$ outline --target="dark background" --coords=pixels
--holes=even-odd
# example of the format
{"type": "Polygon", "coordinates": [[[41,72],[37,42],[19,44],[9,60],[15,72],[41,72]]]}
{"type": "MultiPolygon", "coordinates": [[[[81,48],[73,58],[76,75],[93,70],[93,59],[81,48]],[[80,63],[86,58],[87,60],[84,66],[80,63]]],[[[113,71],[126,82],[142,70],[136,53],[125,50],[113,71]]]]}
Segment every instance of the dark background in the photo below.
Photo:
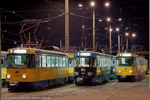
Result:
{"type": "MultiPolygon", "coordinates": [[[[0,9],[2,12],[2,50],[6,50],[10,48],[16,47],[21,45],[21,41],[19,36],[19,32],[21,28],[22,21],[26,19],[30,19],[49,20],[50,18],[50,21],[44,23],[40,23],[40,25],[37,30],[36,35],[39,41],[40,42],[44,36],[44,42],[42,46],[44,48],[47,46],[59,46],[60,39],[63,41],[63,47],[65,43],[64,39],[65,35],[65,20],[64,16],[57,17],[62,14],[63,14],[65,6],[65,0],[0,0],[0,9]]],[[[120,34],[125,34],[125,32],[133,33],[134,32],[136,33],[136,37],[134,39],[134,44],[139,45],[143,45],[146,51],[148,51],[148,43],[149,25],[148,20],[149,15],[148,10],[148,0],[109,0],[111,6],[108,8],[105,7],[104,4],[107,0],[95,0],[96,4],[95,10],[96,14],[96,42],[99,46],[106,45],[109,47],[109,35],[105,27],[107,27],[106,18],[107,16],[111,16],[112,19],[111,24],[113,29],[112,36],[112,43],[113,51],[117,51],[117,46],[113,47],[117,44],[117,35],[119,34],[114,31],[117,26],[121,28],[120,34]],[[122,17],[122,22],[118,22],[118,18],[122,17]],[[98,19],[102,19],[103,21],[99,23],[98,19]],[[127,26],[129,30],[125,30],[127,26]]],[[[87,40],[87,46],[88,48],[92,47],[92,17],[93,11],[90,5],[90,0],[69,0],[70,8],[69,7],[70,13],[70,46],[74,46],[78,47],[81,46],[82,35],[82,31],[83,13],[84,11],[84,20],[86,28],[85,34],[88,35],[87,40]],[[79,3],[82,3],[84,5],[82,11],[78,6],[79,3]]],[[[26,41],[25,37],[29,38],[28,37],[28,33],[31,32],[33,39],[33,32],[34,28],[25,32],[24,35],[22,34],[24,41],[26,41]]],[[[131,38],[129,38],[129,49],[131,49],[131,44],[130,42],[131,38]]],[[[29,23],[25,28],[32,26],[29,23]]],[[[123,41],[126,38],[124,37],[123,41]]],[[[125,45],[125,42],[122,43],[125,45]]],[[[34,39],[31,40],[34,41],[34,39]]]]}

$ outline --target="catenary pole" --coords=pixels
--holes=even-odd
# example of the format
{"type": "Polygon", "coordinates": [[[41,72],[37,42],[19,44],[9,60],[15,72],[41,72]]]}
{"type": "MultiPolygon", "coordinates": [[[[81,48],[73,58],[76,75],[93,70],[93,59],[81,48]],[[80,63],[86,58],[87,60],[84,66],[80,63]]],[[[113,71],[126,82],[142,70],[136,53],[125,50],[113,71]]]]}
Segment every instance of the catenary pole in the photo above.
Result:
{"type": "Polygon", "coordinates": [[[65,48],[66,50],[69,49],[69,0],[65,0],[65,48]]]}
{"type": "Polygon", "coordinates": [[[95,9],[93,7],[93,50],[95,50],[95,9]]]}

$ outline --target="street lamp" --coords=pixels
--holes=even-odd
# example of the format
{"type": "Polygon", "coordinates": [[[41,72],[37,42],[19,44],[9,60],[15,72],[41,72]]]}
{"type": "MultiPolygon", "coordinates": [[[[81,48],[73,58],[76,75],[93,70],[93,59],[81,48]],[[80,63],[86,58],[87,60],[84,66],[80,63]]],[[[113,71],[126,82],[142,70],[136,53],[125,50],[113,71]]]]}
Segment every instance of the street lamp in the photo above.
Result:
{"type": "Polygon", "coordinates": [[[92,2],[90,3],[93,8],[93,51],[95,48],[95,11],[94,6],[95,8],[95,2],[94,1],[90,1],[92,2]]]}
{"type": "Polygon", "coordinates": [[[111,34],[112,30],[110,22],[111,22],[111,18],[110,17],[107,17],[106,21],[107,19],[107,25],[109,22],[109,29],[108,27],[109,31],[109,41],[110,49],[109,47],[110,51],[110,55],[111,53],[111,34]]]}
{"type": "Polygon", "coordinates": [[[120,29],[117,27],[116,30],[118,33],[120,29]]]}
{"type": "Polygon", "coordinates": [[[108,30],[111,32],[114,30],[111,28],[108,30]]]}
{"type": "Polygon", "coordinates": [[[102,22],[102,19],[99,19],[99,22],[102,22]]]}
{"type": "Polygon", "coordinates": [[[129,32],[128,34],[126,31],[125,36],[129,36],[129,32]]]}
{"type": "Polygon", "coordinates": [[[136,37],[136,34],[134,33],[133,32],[132,37],[136,37]]]}
{"type": "Polygon", "coordinates": [[[127,32],[125,33],[126,39],[126,52],[128,49],[128,41],[129,33],[127,32]]]}
{"type": "Polygon", "coordinates": [[[132,33],[131,41],[132,47],[132,52],[133,50],[133,38],[137,37],[136,36],[136,34],[134,33],[132,33]]]}
{"type": "Polygon", "coordinates": [[[110,5],[109,1],[108,3],[107,1],[105,4],[105,7],[109,7],[110,5]]]}
{"type": "Polygon", "coordinates": [[[107,19],[107,22],[110,22],[111,20],[111,18],[109,16],[107,19]]]}
{"type": "Polygon", "coordinates": [[[122,18],[119,18],[118,21],[122,21],[122,18]]]}
{"type": "MultiPolygon", "coordinates": [[[[118,53],[120,53],[120,33],[118,33],[118,53]]],[[[120,30],[117,26],[116,31],[117,32],[121,31],[120,30]]]]}
{"type": "Polygon", "coordinates": [[[90,1],[92,2],[90,3],[93,8],[95,6],[95,2],[94,1],[90,1]]]}
{"type": "Polygon", "coordinates": [[[80,8],[84,6],[81,4],[78,5],[80,8]]]}

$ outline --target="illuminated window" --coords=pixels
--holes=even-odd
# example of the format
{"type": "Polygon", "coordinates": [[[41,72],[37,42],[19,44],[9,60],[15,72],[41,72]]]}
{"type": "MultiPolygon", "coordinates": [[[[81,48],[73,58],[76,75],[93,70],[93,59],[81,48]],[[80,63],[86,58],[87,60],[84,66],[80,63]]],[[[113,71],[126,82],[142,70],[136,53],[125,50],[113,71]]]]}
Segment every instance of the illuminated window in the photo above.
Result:
{"type": "Polygon", "coordinates": [[[51,61],[52,67],[55,67],[55,58],[56,57],[52,56],[51,61]]]}
{"type": "Polygon", "coordinates": [[[51,66],[51,56],[47,56],[47,67],[50,68],[51,66]]]}
{"type": "Polygon", "coordinates": [[[4,57],[1,57],[1,63],[3,66],[4,62],[4,57]]]}
{"type": "Polygon", "coordinates": [[[62,67],[62,57],[58,58],[60,59],[59,62],[59,66],[62,67]]]}
{"type": "Polygon", "coordinates": [[[66,60],[64,56],[63,58],[63,66],[64,68],[66,64],[66,60]]]}
{"type": "Polygon", "coordinates": [[[57,66],[58,68],[58,64],[59,60],[57,56],[55,59],[56,68],[57,66]]]}
{"type": "Polygon", "coordinates": [[[42,67],[44,68],[48,67],[46,65],[46,56],[42,56],[42,67]]]}

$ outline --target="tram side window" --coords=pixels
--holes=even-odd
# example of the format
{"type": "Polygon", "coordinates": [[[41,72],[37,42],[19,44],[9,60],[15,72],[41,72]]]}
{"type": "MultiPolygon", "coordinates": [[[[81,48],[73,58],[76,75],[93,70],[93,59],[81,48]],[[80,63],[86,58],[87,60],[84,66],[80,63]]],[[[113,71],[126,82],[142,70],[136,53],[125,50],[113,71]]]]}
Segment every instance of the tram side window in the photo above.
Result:
{"type": "Polygon", "coordinates": [[[62,67],[62,57],[59,57],[59,67],[62,67]]]}
{"type": "Polygon", "coordinates": [[[64,67],[68,67],[69,66],[68,59],[69,58],[65,58],[66,60],[66,66],[64,67]]]}
{"type": "Polygon", "coordinates": [[[38,55],[36,55],[36,65],[38,68],[41,67],[41,63],[40,56],[38,55]]]}
{"type": "Polygon", "coordinates": [[[5,64],[4,60],[4,57],[1,57],[1,67],[5,67],[4,62],[5,64]]]}
{"type": "Polygon", "coordinates": [[[3,66],[4,62],[4,57],[1,57],[1,63],[3,66]]]}
{"type": "Polygon", "coordinates": [[[58,68],[58,64],[59,60],[57,56],[55,59],[56,68],[57,66],[58,68]]]}
{"type": "Polygon", "coordinates": [[[69,64],[69,67],[72,67],[72,62],[73,60],[69,58],[68,60],[69,64]]]}
{"type": "Polygon", "coordinates": [[[42,67],[45,68],[46,68],[46,56],[42,56],[42,67]]]}
{"type": "Polygon", "coordinates": [[[51,56],[47,56],[47,67],[50,68],[51,66],[51,56]]]}
{"type": "Polygon", "coordinates": [[[98,64],[99,62],[99,67],[101,67],[101,58],[99,56],[98,61],[99,61],[98,64]]]}
{"type": "Polygon", "coordinates": [[[99,57],[97,57],[96,60],[96,66],[99,66],[99,57]]]}
{"type": "Polygon", "coordinates": [[[55,67],[55,58],[56,57],[52,56],[52,61],[51,59],[52,63],[51,61],[52,67],[55,67]]]}
{"type": "Polygon", "coordinates": [[[101,56],[99,59],[99,65],[101,68],[102,65],[101,60],[101,56]]]}
{"type": "Polygon", "coordinates": [[[105,59],[104,63],[105,61],[105,66],[107,66],[107,58],[105,56],[104,60],[105,59]]]}
{"type": "Polygon", "coordinates": [[[102,56],[100,61],[102,61],[100,63],[102,68],[104,66],[103,59],[103,58],[102,56]]]}
{"type": "Polygon", "coordinates": [[[69,61],[69,67],[75,67],[75,61],[72,59],[67,60],[69,61]]]}
{"type": "Polygon", "coordinates": [[[64,56],[63,58],[63,66],[64,68],[66,64],[66,60],[64,56]]]}
{"type": "Polygon", "coordinates": [[[136,58],[136,65],[139,66],[140,66],[140,62],[139,58],[136,58]]]}

